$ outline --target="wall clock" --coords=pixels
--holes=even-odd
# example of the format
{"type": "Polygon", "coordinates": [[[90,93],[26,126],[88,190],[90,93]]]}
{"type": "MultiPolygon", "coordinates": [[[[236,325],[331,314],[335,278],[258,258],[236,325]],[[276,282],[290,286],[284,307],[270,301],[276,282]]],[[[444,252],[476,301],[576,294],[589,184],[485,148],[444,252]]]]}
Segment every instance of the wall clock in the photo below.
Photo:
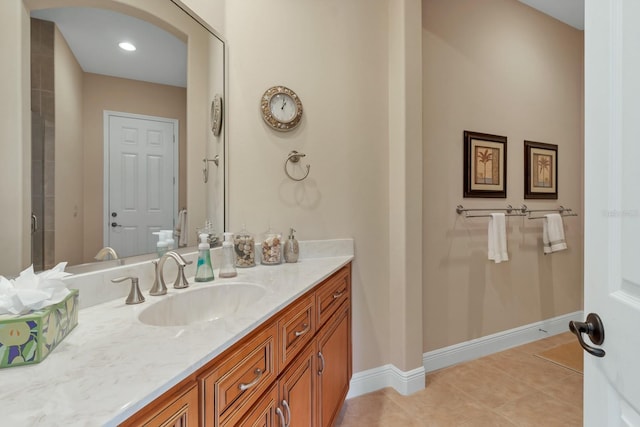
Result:
{"type": "Polygon", "coordinates": [[[216,94],[212,102],[211,107],[211,129],[214,135],[215,136],[219,136],[221,131],[222,121],[222,99],[220,95],[216,94]]]}
{"type": "Polygon", "coordinates": [[[272,128],[279,131],[288,131],[293,129],[298,126],[302,118],[303,108],[300,99],[295,92],[288,88],[283,86],[275,86],[268,89],[261,98],[261,109],[264,120],[272,128]]]}

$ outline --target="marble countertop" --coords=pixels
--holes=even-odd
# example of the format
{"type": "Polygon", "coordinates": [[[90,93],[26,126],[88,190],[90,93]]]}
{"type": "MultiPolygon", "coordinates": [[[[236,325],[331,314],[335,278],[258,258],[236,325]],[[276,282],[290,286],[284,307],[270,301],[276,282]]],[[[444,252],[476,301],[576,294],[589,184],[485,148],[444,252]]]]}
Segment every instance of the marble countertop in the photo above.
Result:
{"type": "Polygon", "coordinates": [[[183,290],[169,289],[168,294],[188,292],[201,287],[240,281],[264,286],[267,292],[258,302],[225,318],[183,326],[152,326],[141,323],[137,317],[140,311],[168,296],[152,297],[145,292],[146,303],[136,305],[125,305],[124,298],[120,298],[80,310],[78,325],[41,364],[0,370],[0,411],[3,425],[20,426],[54,425],[75,426],[99,425],[114,426],[122,422],[186,377],[196,371],[288,304],[352,260],[354,255],[351,248],[351,253],[313,258],[301,258],[299,263],[238,269],[238,276],[230,279],[219,279],[216,272],[216,280],[207,284],[190,282],[190,288],[183,290]]]}

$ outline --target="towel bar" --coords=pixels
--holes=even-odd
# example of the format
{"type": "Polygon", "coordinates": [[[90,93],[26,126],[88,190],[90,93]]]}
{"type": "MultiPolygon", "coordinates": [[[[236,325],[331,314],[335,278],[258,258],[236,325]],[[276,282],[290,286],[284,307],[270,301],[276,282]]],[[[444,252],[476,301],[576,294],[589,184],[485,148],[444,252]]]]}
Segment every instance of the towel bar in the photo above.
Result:
{"type": "Polygon", "coordinates": [[[463,213],[465,214],[465,218],[470,218],[491,217],[491,214],[469,214],[469,212],[483,212],[502,211],[506,211],[505,216],[525,216],[527,215],[518,209],[511,207],[513,206],[508,204],[506,208],[482,208],[466,209],[461,205],[456,206],[456,213],[460,215],[463,213]]]}
{"type": "Polygon", "coordinates": [[[574,212],[571,208],[565,208],[564,206],[560,206],[556,209],[533,209],[535,210],[530,209],[525,205],[523,204],[520,209],[520,211],[528,215],[528,219],[542,219],[546,216],[531,216],[531,213],[542,212],[555,212],[559,213],[562,217],[574,216],[578,216],[578,214],[574,212]]]}

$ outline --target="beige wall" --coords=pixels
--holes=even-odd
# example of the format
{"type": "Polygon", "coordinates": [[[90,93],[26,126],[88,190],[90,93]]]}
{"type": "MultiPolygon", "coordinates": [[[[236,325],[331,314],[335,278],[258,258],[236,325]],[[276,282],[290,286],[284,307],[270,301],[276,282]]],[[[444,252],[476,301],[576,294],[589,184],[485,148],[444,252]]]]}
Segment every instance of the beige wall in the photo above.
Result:
{"type": "Polygon", "coordinates": [[[578,310],[582,308],[582,216],[565,219],[568,251],[542,256],[541,239],[542,222],[515,217],[508,220],[509,263],[495,264],[487,260],[487,219],[463,219],[453,211],[458,203],[468,207],[520,206],[523,202],[533,209],[552,208],[562,205],[579,210],[582,205],[582,145],[583,33],[513,0],[423,0],[423,67],[424,179],[423,205],[424,213],[424,350],[428,351],[578,310]],[[463,130],[508,136],[508,199],[462,199],[463,130]],[[525,139],[558,145],[559,173],[559,199],[551,201],[524,200],[523,143],[525,139]]]}
{"type": "Polygon", "coordinates": [[[190,13],[196,16],[205,24],[211,27],[215,34],[221,37],[223,37],[225,33],[225,2],[228,0],[172,0],[190,13]]]}
{"type": "Polygon", "coordinates": [[[186,181],[186,89],[177,87],[124,79],[89,73],[85,73],[83,81],[83,113],[85,153],[84,158],[84,196],[85,200],[84,249],[85,262],[91,260],[103,245],[103,182],[104,132],[103,123],[105,110],[177,119],[179,121],[180,191],[179,206],[186,206],[186,181]]]}
{"type": "Polygon", "coordinates": [[[55,179],[55,257],[57,261],[67,261],[70,265],[85,262],[83,256],[84,234],[84,218],[83,169],[84,155],[82,130],[84,121],[83,112],[83,71],[62,35],[56,26],[54,36],[55,118],[55,154],[56,158],[55,179]]]}
{"type": "Polygon", "coordinates": [[[324,239],[336,237],[355,237],[356,257],[353,270],[353,306],[354,370],[359,371],[389,363],[389,253],[388,76],[388,2],[384,0],[269,1],[234,0],[226,3],[226,31],[224,35],[229,45],[229,81],[231,98],[229,108],[230,172],[230,225],[233,232],[244,225],[257,234],[271,226],[283,232],[292,226],[300,239],[324,239]],[[305,108],[301,125],[292,132],[276,132],[267,127],[260,114],[259,101],[266,88],[280,84],[289,87],[299,95],[305,108]],[[282,166],[287,155],[293,149],[306,153],[302,163],[311,165],[309,177],[305,181],[295,182],[285,176],[282,166]]]}

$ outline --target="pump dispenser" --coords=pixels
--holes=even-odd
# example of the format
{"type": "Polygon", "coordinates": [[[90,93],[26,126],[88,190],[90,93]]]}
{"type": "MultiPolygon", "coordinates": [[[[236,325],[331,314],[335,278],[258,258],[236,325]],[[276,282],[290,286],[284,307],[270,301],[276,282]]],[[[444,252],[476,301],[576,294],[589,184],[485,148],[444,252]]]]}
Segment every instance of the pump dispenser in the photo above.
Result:
{"type": "Polygon", "coordinates": [[[214,280],[214,275],[210,255],[210,246],[208,242],[208,235],[203,233],[204,234],[200,234],[200,242],[198,248],[199,253],[198,257],[196,274],[195,279],[196,282],[205,282],[214,280]]]}
{"type": "Polygon", "coordinates": [[[237,276],[237,272],[235,266],[235,256],[233,238],[233,233],[225,232],[224,235],[224,241],[222,244],[222,262],[219,273],[219,277],[224,278],[228,278],[237,276]]]}
{"type": "Polygon", "coordinates": [[[298,261],[299,253],[299,244],[294,235],[295,230],[291,227],[288,240],[285,242],[284,249],[284,258],[287,263],[294,263],[298,261]]]}

